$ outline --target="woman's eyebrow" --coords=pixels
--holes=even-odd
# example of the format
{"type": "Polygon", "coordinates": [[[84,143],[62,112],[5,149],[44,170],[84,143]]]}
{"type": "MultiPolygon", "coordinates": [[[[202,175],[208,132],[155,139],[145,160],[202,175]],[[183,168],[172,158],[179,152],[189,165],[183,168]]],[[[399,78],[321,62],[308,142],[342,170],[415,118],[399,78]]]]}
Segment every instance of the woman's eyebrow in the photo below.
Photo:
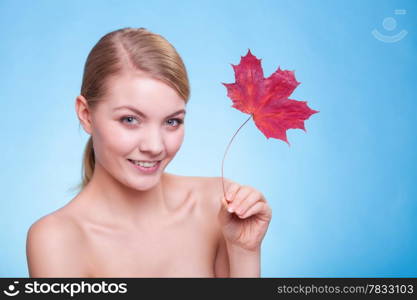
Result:
{"type": "MultiPolygon", "coordinates": [[[[112,109],[114,111],[125,108],[126,109],[128,109],[134,112],[144,118],[146,118],[146,115],[142,112],[134,107],[126,105],[112,109]]],[[[182,109],[167,116],[167,118],[175,116],[180,114],[183,113],[185,114],[187,112],[183,109],[182,109]]]]}

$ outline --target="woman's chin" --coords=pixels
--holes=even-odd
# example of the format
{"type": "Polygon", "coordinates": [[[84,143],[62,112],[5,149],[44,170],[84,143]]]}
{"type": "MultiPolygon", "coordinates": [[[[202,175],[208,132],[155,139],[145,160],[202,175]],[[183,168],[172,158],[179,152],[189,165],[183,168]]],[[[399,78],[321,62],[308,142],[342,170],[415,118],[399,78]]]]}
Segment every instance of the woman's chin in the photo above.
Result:
{"type": "Polygon", "coordinates": [[[129,187],[135,190],[140,191],[145,191],[149,190],[153,188],[159,183],[160,178],[159,174],[158,176],[154,176],[149,178],[144,178],[136,179],[136,182],[130,182],[129,187]]]}

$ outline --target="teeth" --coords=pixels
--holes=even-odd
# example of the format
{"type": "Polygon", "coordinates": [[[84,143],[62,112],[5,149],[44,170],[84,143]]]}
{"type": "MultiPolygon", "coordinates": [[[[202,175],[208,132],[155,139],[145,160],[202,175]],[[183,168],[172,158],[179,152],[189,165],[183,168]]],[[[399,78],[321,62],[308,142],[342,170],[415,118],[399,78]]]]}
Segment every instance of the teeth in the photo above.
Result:
{"type": "Polygon", "coordinates": [[[132,159],[132,163],[133,162],[137,165],[144,167],[148,167],[147,168],[155,166],[157,163],[157,161],[153,162],[149,162],[133,161],[132,159]]]}

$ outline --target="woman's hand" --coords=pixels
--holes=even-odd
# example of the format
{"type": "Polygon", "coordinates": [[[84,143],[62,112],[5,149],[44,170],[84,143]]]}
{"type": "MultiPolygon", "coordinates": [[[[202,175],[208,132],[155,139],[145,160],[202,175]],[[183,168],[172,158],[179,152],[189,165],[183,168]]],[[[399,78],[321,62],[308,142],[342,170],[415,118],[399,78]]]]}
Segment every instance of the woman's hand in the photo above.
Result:
{"type": "Polygon", "coordinates": [[[219,215],[219,219],[224,237],[227,243],[231,246],[235,246],[251,251],[255,251],[260,249],[261,243],[269,225],[272,215],[272,211],[262,193],[250,186],[240,185],[236,183],[225,179],[226,183],[226,199],[221,195],[222,203],[219,215]]]}

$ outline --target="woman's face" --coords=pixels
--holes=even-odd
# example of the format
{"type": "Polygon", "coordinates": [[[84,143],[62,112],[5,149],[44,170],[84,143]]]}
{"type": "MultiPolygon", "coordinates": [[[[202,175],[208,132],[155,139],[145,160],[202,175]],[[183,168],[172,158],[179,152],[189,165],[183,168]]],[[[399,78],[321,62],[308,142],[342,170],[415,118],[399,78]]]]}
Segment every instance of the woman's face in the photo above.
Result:
{"type": "Polygon", "coordinates": [[[175,156],[183,141],[184,133],[185,101],[177,94],[175,90],[163,82],[141,74],[126,74],[113,77],[108,81],[108,93],[98,104],[92,112],[91,128],[96,160],[103,168],[117,180],[123,184],[137,190],[146,190],[158,183],[163,172],[167,165],[175,156]],[[139,161],[158,162],[157,171],[151,172],[153,168],[145,168],[150,165],[138,166],[139,161]]]}

